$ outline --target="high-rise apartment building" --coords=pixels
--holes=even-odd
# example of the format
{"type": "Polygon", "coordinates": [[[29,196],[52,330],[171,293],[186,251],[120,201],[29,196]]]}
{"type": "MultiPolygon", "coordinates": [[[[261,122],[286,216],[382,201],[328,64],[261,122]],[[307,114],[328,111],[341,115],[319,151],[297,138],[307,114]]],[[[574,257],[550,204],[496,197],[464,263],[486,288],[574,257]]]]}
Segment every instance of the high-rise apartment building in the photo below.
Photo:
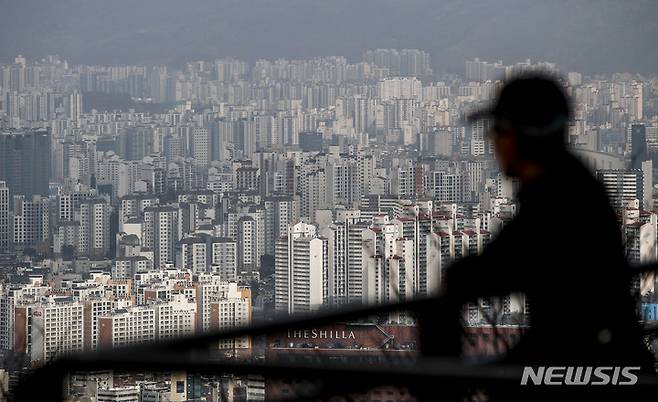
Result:
{"type": "Polygon", "coordinates": [[[45,241],[49,238],[50,229],[49,214],[49,200],[38,195],[31,196],[33,197],[17,196],[14,197],[13,219],[13,244],[19,247],[30,247],[35,246],[45,241]]]}
{"type": "Polygon", "coordinates": [[[387,303],[411,299],[415,293],[415,274],[414,269],[415,261],[413,240],[404,238],[402,224],[398,221],[390,222],[387,217],[379,217],[374,220],[373,225],[363,233],[363,300],[364,304],[381,303],[387,303]]]}
{"type": "Polygon", "coordinates": [[[16,285],[3,284],[0,288],[0,348],[5,349],[13,349],[15,344],[15,312],[17,306],[29,303],[39,299],[50,291],[50,287],[43,284],[42,277],[30,277],[30,282],[27,284],[16,285]]]}
{"type": "Polygon", "coordinates": [[[418,211],[414,216],[401,217],[394,222],[399,222],[402,226],[402,233],[404,238],[413,241],[414,250],[413,255],[414,260],[413,275],[413,294],[420,296],[429,296],[438,293],[441,280],[442,264],[439,243],[439,237],[434,231],[434,221],[431,210],[418,211]]]}
{"type": "Polygon", "coordinates": [[[506,78],[507,70],[506,66],[503,65],[501,61],[490,63],[476,58],[473,60],[467,60],[465,63],[465,79],[468,81],[478,81],[483,82],[489,80],[503,79],[506,78]]]}
{"type": "Polygon", "coordinates": [[[206,128],[197,127],[192,129],[192,137],[191,146],[192,155],[196,164],[200,166],[208,166],[210,162],[211,158],[211,154],[209,130],[206,128]]]}
{"type": "Polygon", "coordinates": [[[111,275],[113,279],[118,280],[132,279],[137,272],[146,272],[152,270],[153,262],[146,257],[142,256],[127,256],[125,257],[117,257],[114,262],[114,266],[112,268],[111,275]]]}
{"type": "Polygon", "coordinates": [[[83,323],[84,337],[84,350],[96,350],[99,345],[98,341],[99,337],[99,318],[110,315],[113,308],[113,302],[110,298],[95,297],[91,297],[82,301],[83,307],[83,315],[84,319],[83,323]]]}
{"type": "Polygon", "coordinates": [[[238,254],[238,271],[251,271],[260,267],[261,262],[261,258],[265,253],[266,223],[266,210],[260,206],[252,205],[250,206],[242,206],[228,211],[224,217],[224,236],[237,240],[238,254]]]}
{"type": "Polygon", "coordinates": [[[153,129],[146,127],[130,127],[122,131],[118,137],[119,145],[118,154],[125,160],[140,160],[154,151],[154,142],[153,129]]]}
{"type": "Polygon", "coordinates": [[[49,192],[49,182],[51,170],[51,142],[50,133],[46,130],[29,130],[25,131],[10,131],[0,132],[0,179],[6,182],[10,192],[10,196],[17,195],[24,195],[28,196],[37,195],[47,196],[49,192]]]}
{"type": "Polygon", "coordinates": [[[84,331],[83,326],[84,322],[83,305],[78,302],[73,302],[65,298],[54,298],[47,302],[16,307],[15,316],[15,338],[14,351],[25,352],[32,362],[38,362],[45,363],[65,354],[83,351],[84,343],[84,331]]]}
{"type": "Polygon", "coordinates": [[[58,220],[61,222],[78,220],[78,215],[80,211],[80,204],[85,201],[96,197],[97,191],[93,189],[74,188],[72,189],[65,189],[57,196],[58,220]]]}
{"type": "Polygon", "coordinates": [[[154,267],[159,268],[165,264],[175,262],[175,244],[180,238],[178,214],[178,208],[171,206],[152,206],[144,209],[144,236],[143,243],[144,247],[152,249],[154,254],[154,267]]]}
{"type": "Polygon", "coordinates": [[[288,234],[277,241],[275,255],[275,310],[292,314],[298,312],[308,312],[317,310],[325,303],[327,292],[325,278],[327,274],[327,240],[316,236],[316,227],[311,225],[301,222],[295,225],[290,225],[288,234]]]}
{"type": "Polygon", "coordinates": [[[193,237],[187,238],[180,240],[181,248],[181,264],[184,269],[189,269],[196,273],[214,273],[220,275],[222,280],[235,280],[237,273],[237,242],[230,238],[220,238],[202,234],[193,237]]]}
{"type": "Polygon", "coordinates": [[[10,241],[11,225],[13,222],[10,223],[9,214],[9,189],[5,181],[0,181],[0,250],[8,250],[9,245],[10,241]]]}
{"type": "Polygon", "coordinates": [[[412,76],[424,76],[432,74],[430,55],[424,51],[416,49],[404,49],[400,50],[392,49],[377,49],[366,51],[363,56],[363,61],[377,67],[388,69],[391,75],[412,76]]]}
{"type": "Polygon", "coordinates": [[[623,206],[624,200],[631,199],[636,199],[640,201],[641,207],[644,200],[644,187],[643,174],[642,170],[636,169],[631,170],[599,170],[596,174],[598,179],[603,185],[613,206],[618,209],[623,206]]]}
{"type": "Polygon", "coordinates": [[[155,304],[154,308],[156,312],[155,318],[155,322],[157,330],[157,339],[161,340],[192,335],[196,329],[197,305],[193,299],[189,299],[183,294],[178,294],[170,301],[155,304]]]}
{"type": "MultiPolygon", "coordinates": [[[[216,300],[210,303],[210,328],[214,330],[225,330],[248,326],[252,321],[252,316],[251,293],[249,288],[237,286],[236,282],[231,282],[228,286],[227,290],[219,295],[216,300]]],[[[224,339],[219,341],[219,348],[225,350],[231,350],[237,353],[244,352],[251,349],[251,337],[248,336],[231,339],[224,339]]]]}
{"type": "Polygon", "coordinates": [[[229,293],[230,282],[221,280],[221,278],[217,275],[208,274],[206,275],[199,275],[197,284],[195,282],[195,297],[197,304],[197,331],[207,331],[211,329],[211,303],[229,293]]]}
{"type": "Polygon", "coordinates": [[[80,204],[80,225],[79,236],[78,253],[82,255],[95,256],[106,256],[110,249],[110,207],[105,199],[101,198],[86,201],[80,204]]]}
{"type": "Polygon", "coordinates": [[[380,81],[379,86],[380,95],[381,99],[385,101],[397,99],[412,99],[418,101],[420,101],[422,94],[422,86],[421,81],[415,78],[406,77],[387,78],[380,81]]]}
{"type": "Polygon", "coordinates": [[[642,169],[642,163],[648,159],[646,127],[644,124],[633,124],[630,129],[631,133],[631,169],[642,169]]]}
{"type": "Polygon", "coordinates": [[[130,219],[143,219],[145,209],[148,207],[157,205],[160,201],[158,197],[152,195],[142,194],[133,194],[121,198],[121,204],[119,212],[119,230],[123,231],[123,224],[130,219]]]}
{"type": "Polygon", "coordinates": [[[276,241],[279,237],[287,235],[288,225],[298,222],[300,218],[300,201],[298,196],[293,197],[285,196],[266,197],[263,202],[265,210],[265,252],[270,255],[274,255],[274,249],[276,241]]]}
{"type": "Polygon", "coordinates": [[[361,216],[361,211],[357,210],[338,211],[334,222],[320,231],[321,236],[327,239],[327,304],[361,303],[363,296],[363,254],[362,249],[363,233],[369,226],[361,216]]]}
{"type": "Polygon", "coordinates": [[[83,112],[83,95],[78,92],[73,92],[67,96],[64,103],[67,116],[74,124],[78,125],[83,112]]]}
{"type": "Polygon", "coordinates": [[[153,306],[138,306],[117,310],[111,315],[99,318],[98,337],[98,342],[99,346],[112,347],[124,346],[156,341],[157,337],[156,310],[153,306]]]}

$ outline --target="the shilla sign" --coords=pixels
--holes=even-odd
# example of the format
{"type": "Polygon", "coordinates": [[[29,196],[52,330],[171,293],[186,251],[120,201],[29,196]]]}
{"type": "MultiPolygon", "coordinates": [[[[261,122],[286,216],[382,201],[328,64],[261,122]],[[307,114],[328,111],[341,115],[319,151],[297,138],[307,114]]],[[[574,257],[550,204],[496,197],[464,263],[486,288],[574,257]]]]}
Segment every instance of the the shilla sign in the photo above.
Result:
{"type": "Polygon", "coordinates": [[[525,366],[523,372],[521,385],[594,385],[618,385],[622,386],[633,385],[637,383],[638,379],[637,375],[632,372],[640,371],[640,367],[624,367],[602,366],[598,367],[566,366],[541,366],[535,367],[525,366]]]}
{"type": "Polygon", "coordinates": [[[288,330],[287,335],[289,339],[356,339],[354,331],[350,330],[317,329],[313,329],[295,330],[288,330]]]}

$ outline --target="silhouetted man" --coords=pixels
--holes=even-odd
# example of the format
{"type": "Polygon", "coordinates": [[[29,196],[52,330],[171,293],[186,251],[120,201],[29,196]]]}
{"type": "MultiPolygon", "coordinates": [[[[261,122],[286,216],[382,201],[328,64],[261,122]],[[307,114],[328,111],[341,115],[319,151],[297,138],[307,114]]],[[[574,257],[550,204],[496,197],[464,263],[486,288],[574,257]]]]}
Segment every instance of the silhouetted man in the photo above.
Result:
{"type": "Polygon", "coordinates": [[[566,96],[558,85],[551,80],[537,76],[525,76],[511,81],[504,86],[493,108],[476,116],[494,119],[491,137],[503,173],[520,180],[519,213],[485,249],[481,255],[461,260],[448,269],[446,294],[462,302],[473,301],[478,297],[500,296],[517,291],[525,293],[530,301],[530,328],[519,344],[508,353],[507,361],[511,363],[572,366],[585,365],[648,365],[648,353],[643,349],[633,300],[630,294],[630,283],[620,231],[615,214],[602,187],[582,164],[566,148],[567,125],[570,109],[566,96]]]}

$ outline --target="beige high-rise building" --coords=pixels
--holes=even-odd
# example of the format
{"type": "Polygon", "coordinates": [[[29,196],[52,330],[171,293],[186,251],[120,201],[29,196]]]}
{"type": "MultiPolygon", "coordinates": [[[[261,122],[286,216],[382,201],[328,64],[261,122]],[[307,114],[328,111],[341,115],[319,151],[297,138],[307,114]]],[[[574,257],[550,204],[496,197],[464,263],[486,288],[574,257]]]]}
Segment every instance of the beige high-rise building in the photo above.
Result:
{"type": "MultiPolygon", "coordinates": [[[[225,330],[247,326],[252,323],[252,314],[251,293],[249,288],[237,286],[236,282],[231,282],[225,292],[218,294],[217,299],[210,303],[210,326],[211,330],[225,330]]],[[[243,354],[251,349],[251,336],[229,339],[224,339],[219,341],[219,348],[226,350],[233,350],[234,352],[243,354]]]]}

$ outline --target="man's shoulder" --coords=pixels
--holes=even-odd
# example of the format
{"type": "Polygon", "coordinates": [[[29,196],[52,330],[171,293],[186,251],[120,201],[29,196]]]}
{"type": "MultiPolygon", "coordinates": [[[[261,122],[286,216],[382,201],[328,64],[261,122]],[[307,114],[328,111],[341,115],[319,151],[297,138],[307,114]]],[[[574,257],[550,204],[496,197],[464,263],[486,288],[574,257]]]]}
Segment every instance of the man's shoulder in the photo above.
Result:
{"type": "Polygon", "coordinates": [[[611,208],[609,199],[603,187],[591,172],[575,158],[568,158],[557,167],[548,172],[545,177],[522,194],[521,200],[526,210],[533,210],[547,217],[555,217],[555,215],[579,213],[585,212],[585,210],[600,211],[611,208]]]}
{"type": "Polygon", "coordinates": [[[585,196],[598,197],[605,194],[603,187],[596,179],[595,175],[585,165],[572,155],[568,155],[560,165],[559,169],[557,169],[556,180],[554,184],[565,188],[569,188],[570,191],[580,193],[585,196]]]}

